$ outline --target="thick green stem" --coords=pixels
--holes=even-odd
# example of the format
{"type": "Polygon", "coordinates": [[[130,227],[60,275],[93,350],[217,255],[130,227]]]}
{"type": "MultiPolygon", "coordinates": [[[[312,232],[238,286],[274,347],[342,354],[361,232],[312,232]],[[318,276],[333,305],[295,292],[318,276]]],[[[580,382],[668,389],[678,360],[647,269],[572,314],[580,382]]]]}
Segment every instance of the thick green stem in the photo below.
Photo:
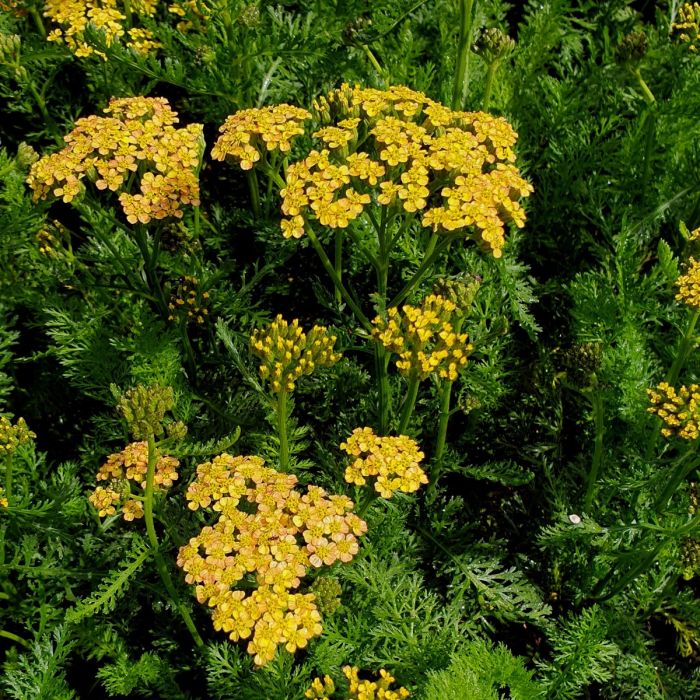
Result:
{"type": "MultiPolygon", "coordinates": [[[[342,229],[337,229],[335,232],[335,239],[334,262],[335,271],[338,278],[342,284],[342,257],[344,237],[344,233],[342,229]]],[[[338,287],[335,287],[334,295],[336,304],[340,304],[342,300],[341,292],[338,287]]]]}
{"type": "Polygon", "coordinates": [[[26,640],[11,632],[4,630],[0,630],[0,637],[8,639],[20,645],[25,648],[30,648],[30,643],[26,640]]]}
{"type": "MultiPolygon", "coordinates": [[[[385,435],[389,427],[389,418],[391,398],[388,377],[388,367],[390,359],[390,354],[378,340],[375,346],[375,352],[379,397],[379,426],[380,434],[385,435]]],[[[375,267],[376,271],[380,312],[385,314],[387,302],[389,257],[390,251],[387,245],[386,224],[386,209],[383,209],[381,224],[376,229],[378,241],[379,255],[378,263],[375,267]]]]}
{"type": "Polygon", "coordinates": [[[469,62],[472,40],[474,0],[460,0],[459,41],[452,101],[452,109],[461,111],[464,107],[469,83],[469,62]]]}
{"type": "Polygon", "coordinates": [[[8,505],[12,504],[13,471],[13,457],[11,452],[6,458],[5,479],[5,497],[8,501],[8,505]]]}
{"type": "Polygon", "coordinates": [[[146,279],[149,290],[158,301],[159,310],[164,320],[167,320],[169,314],[166,299],[156,270],[159,250],[159,243],[157,239],[154,239],[153,250],[149,251],[146,231],[141,225],[137,225],[135,229],[135,238],[143,260],[146,279]]]}
{"type": "Polygon", "coordinates": [[[440,239],[438,244],[438,234],[433,234],[426,249],[423,260],[418,269],[397,295],[389,302],[388,307],[393,307],[403,302],[406,298],[422,280],[432,264],[437,258],[451,243],[451,239],[446,237],[440,239]]]}
{"type": "Polygon", "coordinates": [[[404,434],[407,428],[415,406],[420,382],[420,378],[416,375],[411,375],[409,378],[408,386],[402,409],[398,431],[399,435],[404,434]]]}
{"type": "Polygon", "coordinates": [[[336,274],[334,267],[311,227],[307,225],[306,231],[326,271],[332,279],[336,289],[339,289],[342,297],[354,313],[358,321],[366,331],[371,333],[372,327],[370,322],[364,314],[336,274]]]}
{"type": "Polygon", "coordinates": [[[594,499],[597,481],[602,463],[604,430],[604,407],[601,393],[594,387],[592,391],[591,400],[593,412],[595,436],[594,441],[594,452],[590,470],[588,474],[586,492],[584,502],[584,512],[590,515],[590,510],[594,499]]]}
{"type": "Polygon", "coordinates": [[[31,17],[41,37],[45,39],[47,35],[45,26],[43,22],[42,18],[36,7],[30,5],[27,10],[31,17]]]}
{"type": "Polygon", "coordinates": [[[254,216],[256,220],[260,220],[262,212],[259,188],[257,177],[255,170],[250,170],[246,173],[248,182],[254,216]]]}
{"type": "Polygon", "coordinates": [[[147,437],[148,449],[148,459],[147,474],[144,504],[144,519],[148,538],[157,568],[166,590],[175,606],[178,610],[197,647],[202,648],[203,642],[188,611],[180,600],[165,562],[160,551],[154,524],[153,508],[154,504],[154,485],[155,469],[158,457],[153,434],[151,432],[147,437]]]}
{"type": "Polygon", "coordinates": [[[373,53],[370,49],[367,44],[360,44],[361,48],[370,61],[370,62],[379,75],[383,77],[384,71],[382,67],[373,53]]]}
{"type": "Polygon", "coordinates": [[[498,67],[499,61],[495,60],[488,65],[482,105],[482,111],[487,112],[489,108],[494,78],[498,67]]]}
{"type": "Polygon", "coordinates": [[[665,482],[664,488],[654,503],[654,508],[657,512],[665,508],[669,500],[673,495],[683,480],[700,464],[700,460],[692,460],[687,463],[687,458],[697,453],[695,448],[691,454],[687,453],[679,460],[673,473],[665,482]]]}
{"type": "Polygon", "coordinates": [[[275,410],[276,414],[279,442],[280,446],[279,453],[279,467],[282,472],[287,471],[289,464],[289,449],[287,423],[288,414],[287,393],[284,389],[278,393],[275,410]]]}
{"type": "Polygon", "coordinates": [[[366,498],[356,513],[357,516],[361,518],[364,516],[370,506],[379,498],[379,494],[373,489],[366,498]]]}
{"type": "Polygon", "coordinates": [[[672,366],[667,375],[665,381],[672,386],[675,384],[686,362],[695,342],[694,336],[695,328],[700,317],[700,310],[694,311],[684,334],[681,340],[678,351],[672,366]]]}
{"type": "Polygon", "coordinates": [[[655,96],[653,94],[647,84],[644,80],[641,74],[639,67],[635,67],[630,70],[636,79],[641,91],[643,97],[646,103],[650,106],[654,105],[656,102],[655,96]]]}
{"type": "Polygon", "coordinates": [[[451,397],[454,382],[448,380],[440,387],[440,410],[438,428],[434,456],[434,461],[435,465],[432,476],[431,481],[436,479],[437,464],[441,459],[444,453],[448,424],[451,413],[450,411],[451,397]]]}

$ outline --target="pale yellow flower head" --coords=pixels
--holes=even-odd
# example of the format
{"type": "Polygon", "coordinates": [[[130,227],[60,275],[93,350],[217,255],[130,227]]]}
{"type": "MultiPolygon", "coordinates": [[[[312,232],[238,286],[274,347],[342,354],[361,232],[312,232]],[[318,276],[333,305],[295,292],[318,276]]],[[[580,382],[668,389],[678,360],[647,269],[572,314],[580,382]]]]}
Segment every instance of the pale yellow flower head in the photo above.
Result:
{"type": "Polygon", "coordinates": [[[355,429],[348,439],[340,445],[341,449],[355,459],[345,470],[345,481],[360,486],[366,484],[368,479],[374,479],[374,489],[384,498],[391,498],[395,491],[413,492],[419,489],[422,484],[428,483],[428,479],[420,464],[425,455],[418,447],[417,443],[409,437],[403,435],[382,437],[376,435],[370,427],[355,429]]]}
{"type": "Polygon", "coordinates": [[[355,505],[347,496],[329,494],[322,488],[310,485],[304,493],[297,489],[297,477],[267,467],[260,457],[222,454],[198,466],[196,479],[188,488],[186,496],[190,510],[209,508],[219,515],[214,525],[206,526],[179,551],[177,564],[185,573],[186,582],[195,586],[197,599],[212,608],[214,628],[226,633],[232,641],[249,640],[247,647],[256,665],[262,666],[273,659],[279,646],[283,646],[291,653],[306,646],[309,640],[322,632],[321,618],[314,593],[297,592],[310,569],[350,561],[358,551],[358,539],[366,530],[366,523],[351,511],[355,505]],[[251,577],[257,587],[250,591],[251,577]]]}

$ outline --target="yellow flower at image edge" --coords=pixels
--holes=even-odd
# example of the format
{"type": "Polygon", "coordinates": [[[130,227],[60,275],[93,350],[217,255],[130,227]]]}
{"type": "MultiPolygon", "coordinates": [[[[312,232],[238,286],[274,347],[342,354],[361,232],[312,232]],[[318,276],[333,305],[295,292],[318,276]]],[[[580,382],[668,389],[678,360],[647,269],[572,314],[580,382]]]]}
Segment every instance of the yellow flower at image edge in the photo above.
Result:
{"type": "Polygon", "coordinates": [[[652,405],[646,410],[656,415],[663,421],[662,434],[666,437],[676,436],[686,440],[696,440],[700,435],[700,385],[694,384],[682,386],[677,390],[666,382],[662,382],[654,389],[646,389],[652,405]]]}
{"type": "Polygon", "coordinates": [[[690,257],[686,273],[678,277],[676,284],[679,289],[675,299],[685,302],[689,306],[696,309],[700,309],[700,262],[695,261],[694,257],[690,257]]]}
{"type": "Polygon", "coordinates": [[[395,491],[412,492],[417,491],[421,485],[428,483],[428,479],[420,464],[425,455],[420,451],[416,442],[407,436],[384,437],[376,436],[370,427],[355,429],[351,436],[339,446],[350,456],[355,458],[345,471],[345,481],[360,486],[367,482],[367,478],[375,478],[374,488],[384,498],[391,498],[395,491]]]}
{"type": "MultiPolygon", "coordinates": [[[[380,669],[377,681],[359,680],[359,667],[349,666],[343,666],[343,672],[348,682],[348,692],[345,700],[403,700],[411,695],[404,686],[393,690],[391,686],[395,683],[395,678],[384,669],[380,669]]],[[[330,696],[336,691],[335,682],[327,675],[322,678],[315,678],[304,696],[309,700],[330,700],[330,696]]]]}

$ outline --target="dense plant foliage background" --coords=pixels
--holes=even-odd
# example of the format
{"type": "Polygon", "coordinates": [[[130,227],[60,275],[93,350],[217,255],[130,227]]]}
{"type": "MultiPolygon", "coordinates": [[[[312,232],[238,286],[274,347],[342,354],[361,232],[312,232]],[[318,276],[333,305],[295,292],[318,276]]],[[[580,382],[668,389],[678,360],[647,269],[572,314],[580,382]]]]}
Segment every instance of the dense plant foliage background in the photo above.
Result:
{"type": "MultiPolygon", "coordinates": [[[[0,486],[0,697],[49,699],[114,697],[295,699],[354,696],[351,666],[375,681],[383,668],[413,697],[429,699],[700,698],[700,522],[698,511],[699,356],[696,350],[700,276],[700,6],[673,1],[293,0],[130,0],[0,0],[0,486]],[[345,83],[385,91],[403,85],[451,108],[501,116],[518,132],[514,152],[526,221],[507,224],[503,253],[475,234],[435,237],[410,210],[377,227],[379,246],[373,259],[371,221],[346,229],[313,221],[286,239],[280,228],[292,187],[288,165],[310,152],[313,128],[302,126],[288,155],[272,150],[250,168],[211,153],[229,115],[284,103],[321,115],[319,99],[345,83]],[[193,501],[205,465],[220,455],[262,457],[269,468],[295,475],[300,493],[315,486],[350,497],[367,527],[350,557],[308,571],[300,590],[318,602],[324,632],[265,658],[212,627],[213,598],[197,601],[177,553],[227,506],[193,501]],[[176,158],[199,186],[198,197],[173,196],[169,216],[131,220],[117,192],[95,183],[67,199],[50,184],[44,199],[29,187],[40,156],[61,152],[78,119],[104,115],[112,99],[162,97],[179,118],[178,133],[195,124],[176,158]],[[456,375],[402,372],[373,333],[397,308],[420,306],[431,293],[454,301],[449,333],[468,335],[469,359],[456,375]],[[421,450],[427,482],[387,497],[346,481],[352,430],[367,426],[388,440],[376,449],[421,450]],[[336,345],[308,347],[313,364],[288,392],[258,370],[271,357],[255,345],[279,315],[307,331],[320,324],[336,345]],[[99,503],[98,469],[134,440],[142,442],[130,487],[133,521],[99,503]],[[175,479],[155,462],[164,454],[179,462],[175,479]]],[[[253,471],[261,493],[277,476],[253,471]]],[[[289,483],[275,513],[288,518],[289,483]]]]}

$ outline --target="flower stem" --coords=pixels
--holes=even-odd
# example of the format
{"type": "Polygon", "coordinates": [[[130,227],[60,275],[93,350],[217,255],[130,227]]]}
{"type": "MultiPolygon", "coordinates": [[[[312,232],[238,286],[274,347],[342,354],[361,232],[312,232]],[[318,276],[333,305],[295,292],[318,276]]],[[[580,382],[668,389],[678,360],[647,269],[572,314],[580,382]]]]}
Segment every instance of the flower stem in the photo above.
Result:
{"type": "Polygon", "coordinates": [[[488,66],[482,104],[482,111],[487,112],[489,108],[490,100],[492,92],[493,82],[499,62],[498,60],[494,60],[488,66]]]}
{"type": "Polygon", "coordinates": [[[277,421],[278,434],[280,446],[279,453],[279,463],[280,471],[284,472],[287,471],[289,463],[289,449],[287,425],[287,391],[281,390],[278,394],[275,409],[277,421]]]}
{"type": "Polygon", "coordinates": [[[144,517],[148,538],[158,571],[165,587],[173,603],[178,610],[197,647],[202,648],[203,642],[188,611],[180,600],[165,562],[160,551],[154,524],[153,508],[154,504],[154,486],[155,468],[158,457],[154,437],[151,432],[147,437],[148,449],[148,460],[144,507],[144,517]]]}
{"type": "MultiPolygon", "coordinates": [[[[440,389],[440,409],[438,429],[434,455],[434,462],[439,462],[443,455],[446,442],[446,437],[448,424],[451,413],[450,411],[451,397],[454,382],[448,381],[443,383],[440,389]]],[[[435,469],[431,481],[436,478],[435,469]]]]}
{"type": "Polygon", "coordinates": [[[471,49],[473,24],[473,13],[475,0],[460,0],[459,40],[457,56],[457,61],[452,99],[452,109],[457,110],[463,109],[468,91],[469,79],[469,61],[471,49]]]}
{"type": "MultiPolygon", "coordinates": [[[[335,232],[335,237],[334,264],[336,275],[342,284],[342,257],[344,237],[344,233],[342,229],[337,229],[335,232]]],[[[334,296],[336,304],[340,304],[342,300],[342,296],[339,288],[336,285],[334,292],[334,296]]]]}
{"type": "Polygon", "coordinates": [[[397,295],[388,303],[387,307],[393,307],[403,302],[406,298],[421,281],[432,264],[439,255],[450,245],[451,238],[443,238],[438,242],[438,235],[433,233],[426,249],[423,260],[418,269],[397,295]]]}
{"type": "Polygon", "coordinates": [[[250,170],[246,173],[248,182],[254,216],[256,220],[260,220],[262,214],[260,195],[256,171],[250,170]]]}
{"type": "Polygon", "coordinates": [[[12,496],[13,474],[13,456],[11,452],[6,458],[5,479],[5,498],[7,499],[8,505],[12,505],[12,496]]]}
{"type": "Polygon", "coordinates": [[[590,398],[593,410],[594,428],[595,432],[594,443],[594,452],[590,470],[587,479],[587,484],[584,502],[584,512],[589,513],[594,499],[597,481],[602,463],[604,430],[604,407],[601,393],[594,387],[590,398]]]}
{"type": "Polygon", "coordinates": [[[336,274],[335,269],[325,252],[321,244],[313,231],[312,227],[307,224],[306,231],[326,271],[332,279],[336,289],[340,290],[341,296],[351,309],[359,322],[367,332],[371,332],[372,328],[371,324],[336,274]]]}
{"type": "Polygon", "coordinates": [[[408,386],[402,409],[399,427],[398,430],[399,434],[404,434],[407,428],[415,406],[419,387],[420,379],[417,375],[411,375],[409,379],[408,386]]]}
{"type": "Polygon", "coordinates": [[[700,460],[691,460],[688,464],[687,459],[696,454],[697,447],[694,443],[693,447],[680,458],[677,463],[674,471],[670,477],[666,480],[664,488],[654,503],[654,508],[657,512],[666,507],[668,501],[673,495],[680,484],[700,463],[700,460]]]}

